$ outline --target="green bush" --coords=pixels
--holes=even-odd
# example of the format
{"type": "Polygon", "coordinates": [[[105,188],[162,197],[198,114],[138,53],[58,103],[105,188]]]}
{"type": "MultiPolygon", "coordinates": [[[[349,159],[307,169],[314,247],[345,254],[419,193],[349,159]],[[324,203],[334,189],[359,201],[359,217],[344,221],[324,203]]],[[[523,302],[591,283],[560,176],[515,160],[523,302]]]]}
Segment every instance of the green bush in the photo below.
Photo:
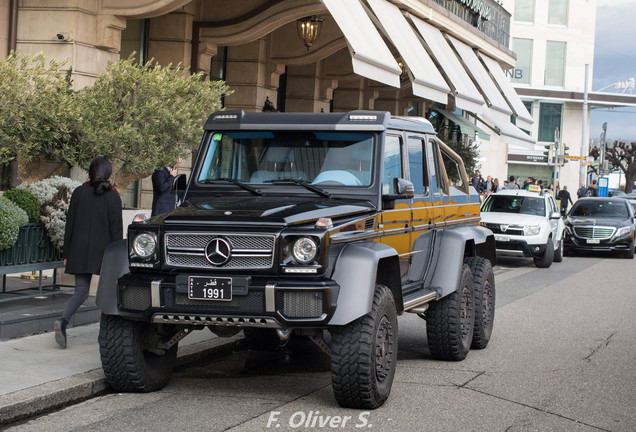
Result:
{"type": "Polygon", "coordinates": [[[8,249],[12,247],[17,240],[19,232],[19,224],[18,222],[19,216],[17,208],[14,203],[3,196],[0,196],[0,250],[8,249]]]}
{"type": "Polygon", "coordinates": [[[9,189],[2,195],[13,202],[27,213],[29,223],[40,223],[40,205],[36,197],[30,192],[24,189],[9,189]]]}

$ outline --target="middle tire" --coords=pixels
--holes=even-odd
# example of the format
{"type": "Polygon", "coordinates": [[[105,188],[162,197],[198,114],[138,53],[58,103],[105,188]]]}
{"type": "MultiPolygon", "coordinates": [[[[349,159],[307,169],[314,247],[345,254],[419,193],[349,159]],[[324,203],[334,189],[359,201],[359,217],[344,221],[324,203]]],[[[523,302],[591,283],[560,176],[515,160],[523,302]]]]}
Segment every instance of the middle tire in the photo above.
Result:
{"type": "Polygon", "coordinates": [[[340,406],[361,409],[374,409],[383,405],[390,393],[397,363],[398,337],[398,329],[396,307],[392,293],[385,285],[376,285],[371,311],[362,317],[344,326],[335,326],[329,329],[332,335],[331,348],[331,364],[332,386],[335,398],[340,406]]]}
{"type": "Polygon", "coordinates": [[[495,310],[495,301],[496,295],[494,274],[491,263],[488,259],[480,257],[468,257],[463,262],[469,266],[473,275],[475,302],[475,321],[471,349],[484,349],[488,344],[493,330],[495,310]]]}

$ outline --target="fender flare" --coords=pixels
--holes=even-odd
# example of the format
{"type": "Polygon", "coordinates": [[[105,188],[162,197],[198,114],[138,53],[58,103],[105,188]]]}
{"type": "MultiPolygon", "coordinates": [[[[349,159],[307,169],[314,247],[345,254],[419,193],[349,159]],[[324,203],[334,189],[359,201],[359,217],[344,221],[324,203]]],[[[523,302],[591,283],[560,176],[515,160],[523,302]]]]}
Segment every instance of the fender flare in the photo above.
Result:
{"type": "Polygon", "coordinates": [[[117,287],[117,280],[125,274],[129,273],[127,242],[126,238],[114,242],[107,246],[104,253],[96,298],[96,304],[104,314],[111,315],[119,315],[117,287]]]}
{"type": "Polygon", "coordinates": [[[491,231],[483,227],[477,226],[463,226],[465,227],[447,228],[440,232],[439,250],[437,254],[437,258],[430,285],[436,289],[442,297],[449,295],[457,289],[459,279],[464,258],[467,256],[481,256],[490,260],[494,266],[495,254],[494,236],[491,231]]]}
{"type": "Polygon", "coordinates": [[[394,248],[377,242],[349,243],[340,252],[331,278],[340,286],[337,303],[336,311],[329,321],[329,325],[344,325],[368,313],[371,309],[374,296],[376,283],[382,283],[388,286],[393,294],[398,314],[403,310],[400,275],[399,260],[397,252],[394,248]],[[378,274],[378,268],[382,268],[382,275],[378,274]]]}

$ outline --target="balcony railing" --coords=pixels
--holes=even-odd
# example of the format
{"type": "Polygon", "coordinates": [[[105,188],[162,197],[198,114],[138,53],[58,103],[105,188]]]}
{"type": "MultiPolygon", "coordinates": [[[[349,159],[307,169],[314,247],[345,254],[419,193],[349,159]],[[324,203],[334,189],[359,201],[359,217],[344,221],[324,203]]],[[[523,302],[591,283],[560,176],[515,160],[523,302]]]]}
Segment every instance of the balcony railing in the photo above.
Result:
{"type": "Polygon", "coordinates": [[[432,0],[432,1],[481,31],[486,35],[509,49],[510,35],[510,21],[511,15],[496,0],[432,0]]]}

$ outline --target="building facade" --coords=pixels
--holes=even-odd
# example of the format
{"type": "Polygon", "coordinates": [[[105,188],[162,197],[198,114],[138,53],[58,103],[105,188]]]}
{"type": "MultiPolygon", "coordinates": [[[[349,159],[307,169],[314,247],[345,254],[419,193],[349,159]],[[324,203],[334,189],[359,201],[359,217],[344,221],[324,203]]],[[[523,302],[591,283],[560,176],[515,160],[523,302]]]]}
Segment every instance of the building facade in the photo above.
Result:
{"type": "MultiPolygon", "coordinates": [[[[68,0],[52,2],[45,0],[0,0],[0,28],[8,29],[0,37],[0,54],[7,56],[12,49],[31,54],[43,51],[48,58],[64,59],[72,70],[74,85],[79,88],[91,84],[106,68],[107,63],[134,53],[142,61],[153,59],[162,64],[180,64],[205,73],[207,79],[224,79],[234,93],[225,97],[224,104],[227,109],[321,112],[361,109],[385,110],[397,115],[429,116],[433,111],[445,121],[457,125],[468,140],[481,139],[485,166],[490,168],[490,154],[505,167],[507,155],[517,149],[533,150],[535,140],[520,129],[535,131],[532,117],[503,72],[517,64],[510,37],[511,15],[499,1],[488,0],[244,0],[237,2],[218,0],[68,0]]],[[[143,181],[124,198],[127,205],[149,208],[152,195],[150,181],[143,181]]]]}

